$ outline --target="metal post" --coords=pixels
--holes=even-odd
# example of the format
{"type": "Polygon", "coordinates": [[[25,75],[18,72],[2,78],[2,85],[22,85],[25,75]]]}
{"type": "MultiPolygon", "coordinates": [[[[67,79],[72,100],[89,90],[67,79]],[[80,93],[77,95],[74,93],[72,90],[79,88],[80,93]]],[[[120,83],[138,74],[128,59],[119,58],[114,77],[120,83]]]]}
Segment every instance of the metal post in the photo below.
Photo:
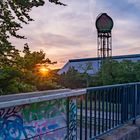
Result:
{"type": "Polygon", "coordinates": [[[137,84],[135,84],[134,89],[134,110],[133,115],[134,119],[133,120],[133,124],[136,124],[136,120],[137,112],[137,84]]]}
{"type": "Polygon", "coordinates": [[[92,106],[93,99],[92,95],[93,95],[91,91],[90,93],[90,138],[92,138],[92,107],[93,105],[92,106]]]}
{"type": "Polygon", "coordinates": [[[87,108],[88,96],[86,92],[85,97],[85,140],[87,140],[87,131],[88,127],[87,124],[88,126],[87,121],[87,116],[88,118],[87,113],[87,108]]]}
{"type": "Polygon", "coordinates": [[[83,97],[81,95],[80,102],[80,140],[82,140],[82,139],[83,133],[82,135],[83,127],[83,105],[82,101],[83,97]]]}
{"type": "Polygon", "coordinates": [[[126,86],[122,87],[123,90],[121,98],[121,123],[123,124],[125,120],[125,93],[126,93],[125,89],[126,91],[125,87],[126,86]]]}
{"type": "Polygon", "coordinates": [[[69,121],[70,123],[69,118],[69,98],[67,98],[66,110],[67,112],[67,140],[69,140],[69,121]]]}

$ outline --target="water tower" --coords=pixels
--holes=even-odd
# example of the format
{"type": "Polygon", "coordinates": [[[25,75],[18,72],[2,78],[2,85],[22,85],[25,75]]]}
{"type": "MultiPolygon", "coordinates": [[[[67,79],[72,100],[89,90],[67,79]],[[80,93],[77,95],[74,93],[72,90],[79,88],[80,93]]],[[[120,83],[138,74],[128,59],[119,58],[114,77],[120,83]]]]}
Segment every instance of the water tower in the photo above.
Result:
{"type": "Polygon", "coordinates": [[[105,13],[100,14],[97,18],[96,21],[95,25],[96,23],[97,33],[98,35],[97,40],[98,46],[97,50],[98,54],[98,57],[102,59],[107,58],[112,56],[112,38],[111,31],[113,27],[113,22],[112,18],[105,13]]]}

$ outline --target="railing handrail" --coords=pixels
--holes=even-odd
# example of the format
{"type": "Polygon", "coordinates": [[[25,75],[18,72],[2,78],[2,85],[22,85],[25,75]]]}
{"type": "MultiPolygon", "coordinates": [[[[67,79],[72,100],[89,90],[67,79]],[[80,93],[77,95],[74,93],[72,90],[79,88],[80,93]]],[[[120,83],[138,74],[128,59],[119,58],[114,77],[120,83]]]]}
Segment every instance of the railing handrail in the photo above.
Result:
{"type": "MultiPolygon", "coordinates": [[[[86,94],[86,89],[80,89],[78,90],[74,90],[66,91],[68,90],[61,92],[55,93],[51,92],[52,94],[39,96],[35,97],[31,97],[27,98],[24,99],[24,98],[13,100],[5,101],[1,101],[0,104],[0,109],[3,108],[9,107],[22,105],[35,103],[39,102],[52,100],[61,99],[69,97],[79,96],[85,94],[86,94]]],[[[3,97],[0,97],[0,101],[2,98],[3,97]]],[[[46,93],[47,94],[47,90],[46,93]]]]}
{"type": "Polygon", "coordinates": [[[102,86],[92,87],[81,89],[74,90],[66,89],[56,90],[52,90],[37,92],[33,92],[17,94],[9,95],[5,96],[1,96],[0,99],[0,108],[11,107],[11,106],[22,105],[34,103],[44,101],[46,101],[58,99],[70,97],[78,96],[88,93],[85,91],[92,90],[98,90],[109,88],[107,89],[111,88],[124,86],[128,86],[133,85],[140,84],[140,82],[137,82],[133,83],[128,83],[122,84],[110,85],[102,86]],[[18,96],[19,98],[9,100],[12,96],[18,96]],[[37,96],[32,96],[30,95],[35,95],[36,94],[39,96],[35,97],[37,96]],[[21,98],[21,96],[25,96],[25,98],[21,98]],[[7,99],[8,101],[6,101],[6,97],[7,99]],[[2,99],[5,98],[4,100],[2,99]],[[47,95],[48,94],[50,95],[47,95]]]}
{"type": "Polygon", "coordinates": [[[96,90],[101,89],[112,88],[116,87],[129,86],[133,85],[140,84],[140,82],[137,82],[133,83],[126,83],[122,84],[108,85],[104,86],[90,87],[86,89],[88,90],[96,90]]]}

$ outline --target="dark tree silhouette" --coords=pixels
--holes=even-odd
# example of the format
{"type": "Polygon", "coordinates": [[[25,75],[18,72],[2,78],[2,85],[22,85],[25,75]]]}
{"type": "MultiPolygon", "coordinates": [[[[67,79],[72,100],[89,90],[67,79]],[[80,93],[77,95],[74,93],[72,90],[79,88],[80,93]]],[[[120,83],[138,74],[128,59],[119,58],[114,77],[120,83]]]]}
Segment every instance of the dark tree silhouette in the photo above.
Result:
{"type": "MultiPolygon", "coordinates": [[[[28,24],[29,21],[33,21],[33,19],[29,16],[29,12],[31,11],[33,7],[43,6],[45,2],[43,1],[45,0],[1,0],[0,3],[0,24],[1,32],[0,36],[3,36],[3,38],[8,38],[7,32],[11,35],[18,38],[26,38],[23,36],[21,36],[17,34],[17,31],[22,27],[20,23],[21,22],[27,24],[28,24]]],[[[49,0],[49,2],[50,2],[61,5],[66,5],[57,0],[49,0]]]]}
{"type": "MultiPolygon", "coordinates": [[[[25,37],[21,35],[20,35],[16,32],[22,28],[21,22],[22,23],[28,24],[30,21],[34,21],[33,20],[29,15],[29,14],[33,7],[36,7],[43,6],[45,2],[45,0],[0,0],[0,59],[1,63],[0,64],[0,68],[5,62],[8,66],[11,62],[11,58],[13,58],[15,53],[17,54],[18,53],[18,49],[17,51],[14,46],[13,47],[11,43],[8,39],[12,36],[17,38],[24,39],[25,37]],[[10,59],[10,62],[9,61],[10,59]]],[[[57,0],[48,0],[48,2],[49,2],[61,5],[66,5],[57,0]]]]}

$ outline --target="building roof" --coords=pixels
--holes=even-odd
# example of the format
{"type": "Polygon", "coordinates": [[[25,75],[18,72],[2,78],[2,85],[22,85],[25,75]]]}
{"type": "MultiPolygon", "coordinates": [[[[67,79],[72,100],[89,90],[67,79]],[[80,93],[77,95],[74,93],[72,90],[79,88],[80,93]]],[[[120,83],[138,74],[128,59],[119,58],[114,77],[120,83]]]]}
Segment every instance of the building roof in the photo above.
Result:
{"type": "MultiPolygon", "coordinates": [[[[72,62],[78,62],[91,61],[101,60],[101,58],[96,57],[94,58],[85,58],[77,59],[73,59],[69,60],[70,64],[72,62]]],[[[122,55],[116,56],[112,56],[113,59],[118,59],[131,58],[136,58],[140,57],[140,54],[134,54],[130,55],[122,55]]]]}

